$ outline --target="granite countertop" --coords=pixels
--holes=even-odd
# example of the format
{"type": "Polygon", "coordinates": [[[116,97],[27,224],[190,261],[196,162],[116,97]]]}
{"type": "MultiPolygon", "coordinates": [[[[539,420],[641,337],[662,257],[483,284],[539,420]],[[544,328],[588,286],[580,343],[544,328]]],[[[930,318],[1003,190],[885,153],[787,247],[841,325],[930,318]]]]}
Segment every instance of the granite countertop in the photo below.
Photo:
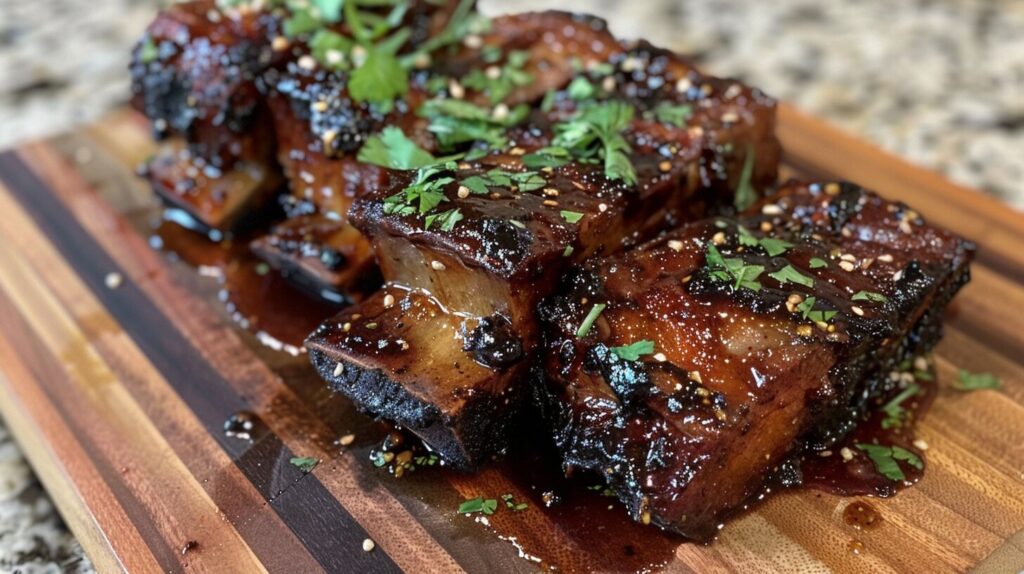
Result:
{"type": "MultiPolygon", "coordinates": [[[[480,0],[487,12],[552,8],[592,12],[606,17],[617,35],[643,38],[693,55],[708,72],[740,78],[819,117],[823,117],[895,153],[1024,209],[1024,2],[1017,0],[864,0],[857,2],[809,0],[559,0],[480,0]]],[[[0,147],[67,129],[75,123],[91,120],[125,102],[128,87],[126,67],[130,45],[163,2],[156,0],[0,0],[0,147]]],[[[92,571],[73,537],[66,530],[14,442],[0,423],[0,572],[92,571]]]]}

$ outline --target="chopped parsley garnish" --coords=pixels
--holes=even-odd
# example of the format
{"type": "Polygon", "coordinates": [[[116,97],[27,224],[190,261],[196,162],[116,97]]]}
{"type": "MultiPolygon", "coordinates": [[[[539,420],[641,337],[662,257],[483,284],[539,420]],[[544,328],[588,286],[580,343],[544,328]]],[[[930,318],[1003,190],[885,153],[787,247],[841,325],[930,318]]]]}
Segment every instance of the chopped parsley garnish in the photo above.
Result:
{"type": "Polygon", "coordinates": [[[923,462],[915,453],[898,446],[887,447],[879,445],[867,444],[857,444],[856,448],[866,453],[874,464],[877,471],[884,476],[894,481],[906,480],[906,476],[897,461],[904,461],[911,466],[917,469],[923,469],[923,462]]]}
{"type": "Polygon", "coordinates": [[[524,510],[528,508],[528,504],[524,502],[516,503],[512,494],[508,493],[501,496],[502,501],[505,503],[506,507],[514,511],[518,512],[524,510]]]}
{"type": "Polygon", "coordinates": [[[354,46],[352,39],[327,29],[319,29],[310,39],[309,44],[313,57],[327,69],[338,70],[348,70],[350,63],[348,55],[354,46]]]}
{"type": "Polygon", "coordinates": [[[585,76],[576,76],[565,90],[570,98],[576,101],[582,101],[590,99],[596,94],[596,88],[585,76]]]}
{"type": "Polygon", "coordinates": [[[812,296],[804,300],[797,306],[797,310],[801,312],[804,319],[808,319],[815,322],[822,323],[826,323],[836,315],[838,311],[830,310],[819,310],[813,309],[817,299],[812,296]]]}
{"type": "Polygon", "coordinates": [[[561,210],[560,213],[561,217],[568,222],[573,224],[578,223],[582,219],[584,215],[583,213],[565,210],[561,210]]]}
{"type": "Polygon", "coordinates": [[[429,230],[431,226],[437,223],[441,231],[448,232],[452,231],[456,223],[464,218],[460,210],[457,208],[440,213],[427,215],[424,220],[424,230],[429,230]]]}
{"type": "Polygon", "coordinates": [[[758,238],[744,227],[740,225],[737,227],[739,234],[739,244],[750,247],[759,247],[765,251],[769,256],[774,257],[784,253],[793,247],[793,243],[778,238],[770,237],[758,238]]]}
{"type": "Polygon", "coordinates": [[[361,66],[353,71],[349,79],[348,85],[349,93],[353,99],[359,102],[371,102],[388,109],[395,98],[405,95],[408,91],[408,79],[407,74],[394,53],[382,47],[372,47],[367,50],[367,55],[361,66]]]}
{"type": "Polygon", "coordinates": [[[966,370],[960,370],[958,374],[958,381],[954,386],[955,389],[962,391],[972,391],[988,389],[997,389],[1001,387],[1001,381],[995,376],[989,373],[972,373],[966,370]]]}
{"type": "Polygon", "coordinates": [[[593,306],[581,324],[576,332],[576,337],[581,338],[586,337],[593,325],[606,307],[606,304],[601,303],[593,305],[593,306]]]}
{"type": "Polygon", "coordinates": [[[611,180],[622,181],[629,185],[636,185],[637,175],[628,155],[633,149],[621,133],[630,125],[635,113],[634,107],[618,100],[599,103],[590,103],[581,106],[579,111],[571,119],[554,125],[555,136],[552,142],[553,148],[563,148],[572,156],[581,161],[603,161],[606,178],[611,180]]]}
{"type": "Polygon", "coordinates": [[[881,424],[882,428],[887,429],[900,426],[905,422],[906,410],[902,405],[903,402],[916,395],[920,392],[920,386],[916,384],[911,384],[885,404],[881,409],[886,415],[881,424]]]}
{"type": "Polygon", "coordinates": [[[814,283],[813,279],[799,272],[797,269],[790,265],[788,265],[775,272],[769,274],[769,276],[783,284],[790,282],[795,283],[809,287],[813,287],[814,283]]]}
{"type": "Polygon", "coordinates": [[[498,505],[497,500],[493,499],[483,499],[481,496],[477,498],[466,500],[460,504],[458,511],[460,514],[481,513],[487,515],[493,515],[498,505]]]}
{"type": "Polygon", "coordinates": [[[138,57],[139,61],[143,64],[148,64],[158,59],[159,55],[159,50],[157,46],[151,38],[148,35],[142,42],[139,48],[138,57]]]}
{"type": "Polygon", "coordinates": [[[435,453],[428,453],[428,454],[415,457],[413,461],[416,466],[433,466],[437,464],[440,460],[439,456],[435,453]]]}
{"type": "Polygon", "coordinates": [[[659,122],[681,128],[685,126],[687,121],[693,114],[693,107],[688,104],[675,104],[665,101],[661,101],[654,108],[645,112],[643,116],[647,119],[655,119],[659,122]]]}
{"type": "Polygon", "coordinates": [[[574,251],[574,247],[570,245],[571,246],[567,246],[563,252],[563,257],[568,257],[572,255],[574,251]]]}
{"type": "Polygon", "coordinates": [[[741,258],[724,258],[712,242],[708,242],[707,246],[706,259],[709,275],[713,280],[731,282],[733,290],[744,288],[754,291],[760,291],[761,285],[757,280],[764,270],[763,266],[745,264],[741,258]]]}
{"type": "Polygon", "coordinates": [[[852,296],[852,300],[857,301],[883,302],[887,301],[887,297],[881,294],[873,292],[865,291],[859,291],[852,296]]]}
{"type": "Polygon", "coordinates": [[[491,187],[500,187],[515,188],[523,192],[534,191],[541,188],[546,184],[546,180],[537,173],[532,171],[520,172],[510,172],[498,169],[493,169],[483,174],[471,176],[459,182],[473,193],[481,195],[489,193],[491,187]]]}
{"type": "Polygon", "coordinates": [[[358,161],[394,169],[405,170],[415,169],[435,164],[444,160],[439,160],[430,153],[420,147],[403,133],[401,129],[393,126],[388,126],[380,133],[369,138],[360,150],[357,157],[358,161]]]}
{"type": "Polygon", "coordinates": [[[416,214],[423,215],[427,214],[441,203],[447,201],[444,191],[445,186],[455,181],[453,177],[446,175],[456,168],[455,162],[446,162],[445,164],[433,165],[419,169],[413,183],[403,190],[389,197],[384,200],[383,210],[385,214],[407,216],[416,214]]]}
{"type": "Polygon", "coordinates": [[[610,487],[602,484],[597,484],[595,485],[587,486],[586,489],[591,491],[598,492],[601,496],[610,497],[616,496],[614,492],[610,487]]]}
{"type": "Polygon", "coordinates": [[[523,156],[522,159],[523,165],[531,169],[553,168],[562,166],[570,162],[572,158],[570,152],[566,149],[561,147],[549,146],[523,156]]]}
{"type": "Polygon", "coordinates": [[[450,149],[461,144],[476,142],[482,142],[492,149],[504,148],[508,142],[505,132],[506,128],[516,125],[526,118],[530,108],[524,104],[511,109],[507,116],[497,117],[489,110],[466,101],[453,99],[435,99],[427,102],[418,110],[417,114],[430,120],[428,128],[437,138],[442,148],[450,149]]]}
{"type": "Polygon", "coordinates": [[[734,206],[737,211],[743,211],[755,203],[758,199],[758,195],[751,182],[755,158],[754,149],[752,145],[747,145],[747,151],[737,187],[734,194],[734,206]]]}
{"type": "Polygon", "coordinates": [[[305,473],[309,473],[320,463],[319,459],[312,457],[291,457],[289,463],[305,473]]]}
{"type": "Polygon", "coordinates": [[[511,51],[508,55],[505,65],[498,70],[496,75],[489,71],[495,67],[487,70],[474,69],[460,81],[465,87],[482,92],[488,95],[492,105],[505,100],[515,89],[532,84],[535,78],[523,69],[529,58],[529,52],[523,51],[511,51]]]}
{"type": "Polygon", "coordinates": [[[635,361],[639,360],[640,356],[654,353],[654,345],[653,341],[647,340],[641,340],[629,345],[613,347],[609,350],[621,359],[629,361],[635,361]]]}
{"type": "Polygon", "coordinates": [[[828,267],[828,263],[823,259],[814,257],[809,260],[809,268],[814,269],[824,268],[828,267]]]}

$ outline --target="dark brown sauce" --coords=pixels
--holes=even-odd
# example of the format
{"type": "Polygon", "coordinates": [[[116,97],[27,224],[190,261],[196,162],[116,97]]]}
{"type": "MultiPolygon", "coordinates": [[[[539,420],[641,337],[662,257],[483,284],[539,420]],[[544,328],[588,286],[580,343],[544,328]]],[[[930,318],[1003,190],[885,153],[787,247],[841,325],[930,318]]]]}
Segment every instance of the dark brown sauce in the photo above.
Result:
{"type": "Polygon", "coordinates": [[[877,528],[881,525],[883,520],[881,515],[872,505],[865,501],[858,500],[847,505],[843,513],[843,517],[845,524],[859,530],[871,530],[877,528]]]}
{"type": "Polygon", "coordinates": [[[225,236],[215,231],[202,233],[188,216],[177,210],[167,209],[150,241],[151,245],[168,253],[194,267],[203,275],[217,280],[221,287],[218,297],[224,303],[229,315],[238,325],[252,333],[263,345],[295,356],[304,352],[303,343],[306,337],[321,322],[341,309],[341,302],[333,302],[307,292],[254,256],[249,249],[249,238],[245,236],[225,236]]]}
{"type": "MultiPolygon", "coordinates": [[[[469,535],[483,530],[481,522],[497,536],[515,547],[520,556],[544,569],[562,572],[655,572],[668,563],[685,539],[632,521],[621,502],[606,493],[601,477],[583,472],[567,478],[562,472],[559,455],[535,424],[518,438],[505,457],[476,474],[464,474],[447,469],[440,460],[430,464],[430,454],[416,438],[361,416],[345,398],[330,394],[303,357],[269,362],[287,384],[338,435],[319,438],[323,446],[365,460],[368,480],[384,481],[387,489],[425,502],[438,512],[453,516],[453,526],[469,535]],[[492,516],[455,514],[459,501],[452,499],[452,487],[463,493],[498,499],[499,508],[492,516]],[[527,509],[517,512],[506,507],[500,496],[515,492],[515,503],[526,502],[527,509]],[[396,473],[396,462],[403,463],[411,451],[413,464],[396,473]],[[354,433],[352,444],[338,445],[338,437],[354,433]],[[394,455],[380,464],[382,453],[394,455]]],[[[298,351],[306,335],[341,305],[324,301],[290,284],[286,278],[267,268],[248,251],[248,238],[210,236],[188,229],[189,222],[164,217],[152,240],[153,245],[221,282],[219,297],[236,323],[252,332],[270,349],[298,351]]],[[[899,484],[879,474],[870,460],[855,449],[857,444],[899,445],[921,455],[914,445],[912,428],[934,398],[935,383],[919,381],[922,391],[908,407],[906,425],[883,430],[883,414],[875,413],[866,418],[855,431],[825,457],[809,453],[801,458],[802,485],[843,495],[891,496],[896,490],[919,480],[923,471],[902,464],[908,480],[899,484]],[[847,462],[840,454],[845,447],[856,455],[847,462]]],[[[265,427],[257,414],[241,411],[228,417],[223,430],[228,436],[256,442],[265,427]]],[[[863,501],[854,501],[844,511],[845,523],[860,529],[876,528],[882,522],[875,509],[863,501]]],[[[854,555],[863,553],[864,544],[853,538],[847,548],[854,555]]]]}

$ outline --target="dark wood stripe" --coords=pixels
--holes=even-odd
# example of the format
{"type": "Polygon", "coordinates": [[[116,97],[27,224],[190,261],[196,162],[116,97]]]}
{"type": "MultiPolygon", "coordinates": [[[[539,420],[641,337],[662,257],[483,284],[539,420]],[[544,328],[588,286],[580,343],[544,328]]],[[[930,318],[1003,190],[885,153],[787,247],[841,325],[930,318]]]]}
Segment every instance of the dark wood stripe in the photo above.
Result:
{"type": "Polygon", "coordinates": [[[399,572],[399,568],[382,549],[368,554],[360,549],[367,532],[340,504],[314,475],[305,475],[287,462],[293,455],[277,436],[269,434],[256,445],[249,445],[225,436],[222,430],[223,421],[232,413],[249,408],[247,403],[185,337],[172,321],[134,284],[127,282],[115,291],[105,288],[104,279],[109,272],[124,272],[82,226],[60,200],[14,152],[0,153],[0,179],[83,281],[203,424],[209,433],[234,460],[247,479],[263,493],[269,493],[268,485],[281,485],[276,489],[289,495],[268,496],[275,511],[317,561],[329,572],[399,572]],[[258,460],[246,455],[250,449],[276,454],[273,458],[258,460]]]}
{"type": "Polygon", "coordinates": [[[181,572],[180,550],[171,547],[152,519],[152,515],[125,482],[122,475],[90,440],[88,430],[79,424],[74,413],[79,406],[68,391],[67,378],[60,359],[52,355],[4,292],[0,290],[0,324],[5,325],[5,333],[18,333],[16,337],[5,337],[8,342],[23,360],[21,362],[29,371],[58,413],[70,432],[79,439],[78,443],[83,449],[140,535],[146,542],[164,572],[181,572]]]}

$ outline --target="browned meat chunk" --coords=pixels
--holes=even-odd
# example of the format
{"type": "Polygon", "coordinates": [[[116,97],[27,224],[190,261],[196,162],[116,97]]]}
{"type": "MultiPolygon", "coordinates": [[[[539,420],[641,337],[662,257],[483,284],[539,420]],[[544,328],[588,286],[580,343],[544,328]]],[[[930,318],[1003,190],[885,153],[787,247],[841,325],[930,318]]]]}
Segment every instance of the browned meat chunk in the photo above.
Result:
{"type": "Polygon", "coordinates": [[[587,261],[566,283],[566,292],[549,300],[541,309],[547,332],[542,400],[567,467],[591,468],[604,476],[635,518],[699,539],[709,539],[722,519],[758,494],[783,464],[807,447],[825,449],[847,432],[873,398],[892,384],[885,375],[903,359],[928,350],[939,337],[942,308],[967,279],[973,245],[928,224],[905,205],[888,202],[851,184],[793,184],[740,217],[713,219],[687,225],[623,255],[587,261]]]}
{"type": "MultiPolygon", "coordinates": [[[[358,305],[324,324],[306,343],[323,377],[369,412],[410,427],[450,460],[476,464],[504,443],[504,436],[474,436],[475,449],[465,443],[465,420],[482,420],[504,411],[514,412],[525,381],[521,378],[540,336],[534,310],[541,299],[552,293],[566,267],[593,254],[614,252],[651,236],[670,225],[731,207],[734,187],[756,189],[774,181],[779,147],[773,135],[774,103],[756,91],[735,83],[703,77],[672,54],[644,45],[627,50],[606,35],[597,45],[612,57],[561,79],[565,88],[507,132],[502,150],[482,153],[478,159],[391,175],[389,185],[356,199],[350,215],[354,224],[373,239],[384,278],[390,284],[429,295],[436,303],[431,321],[403,314],[404,297],[393,295],[400,304],[382,320],[358,305]],[[368,352],[366,345],[385,345],[399,337],[427,343],[396,364],[389,356],[368,352]],[[572,147],[595,151],[594,159],[564,158],[572,147]],[[438,324],[460,325],[452,337],[434,336],[438,324]],[[342,326],[366,321],[376,326],[357,335],[342,326]],[[457,378],[448,373],[456,363],[463,370],[457,378]],[[457,396],[474,396],[474,402],[452,401],[457,396]],[[599,93],[597,103],[577,103],[599,93]],[[437,415],[428,421],[418,415],[428,412],[437,415]],[[446,368],[432,358],[444,356],[446,368]]],[[[567,24],[557,29],[570,39],[602,30],[594,21],[560,16],[567,24]],[[569,24],[583,30],[570,34],[569,24]]],[[[482,433],[505,431],[507,423],[478,429],[482,433]]],[[[376,298],[364,305],[374,309],[382,302],[376,298]]]]}

